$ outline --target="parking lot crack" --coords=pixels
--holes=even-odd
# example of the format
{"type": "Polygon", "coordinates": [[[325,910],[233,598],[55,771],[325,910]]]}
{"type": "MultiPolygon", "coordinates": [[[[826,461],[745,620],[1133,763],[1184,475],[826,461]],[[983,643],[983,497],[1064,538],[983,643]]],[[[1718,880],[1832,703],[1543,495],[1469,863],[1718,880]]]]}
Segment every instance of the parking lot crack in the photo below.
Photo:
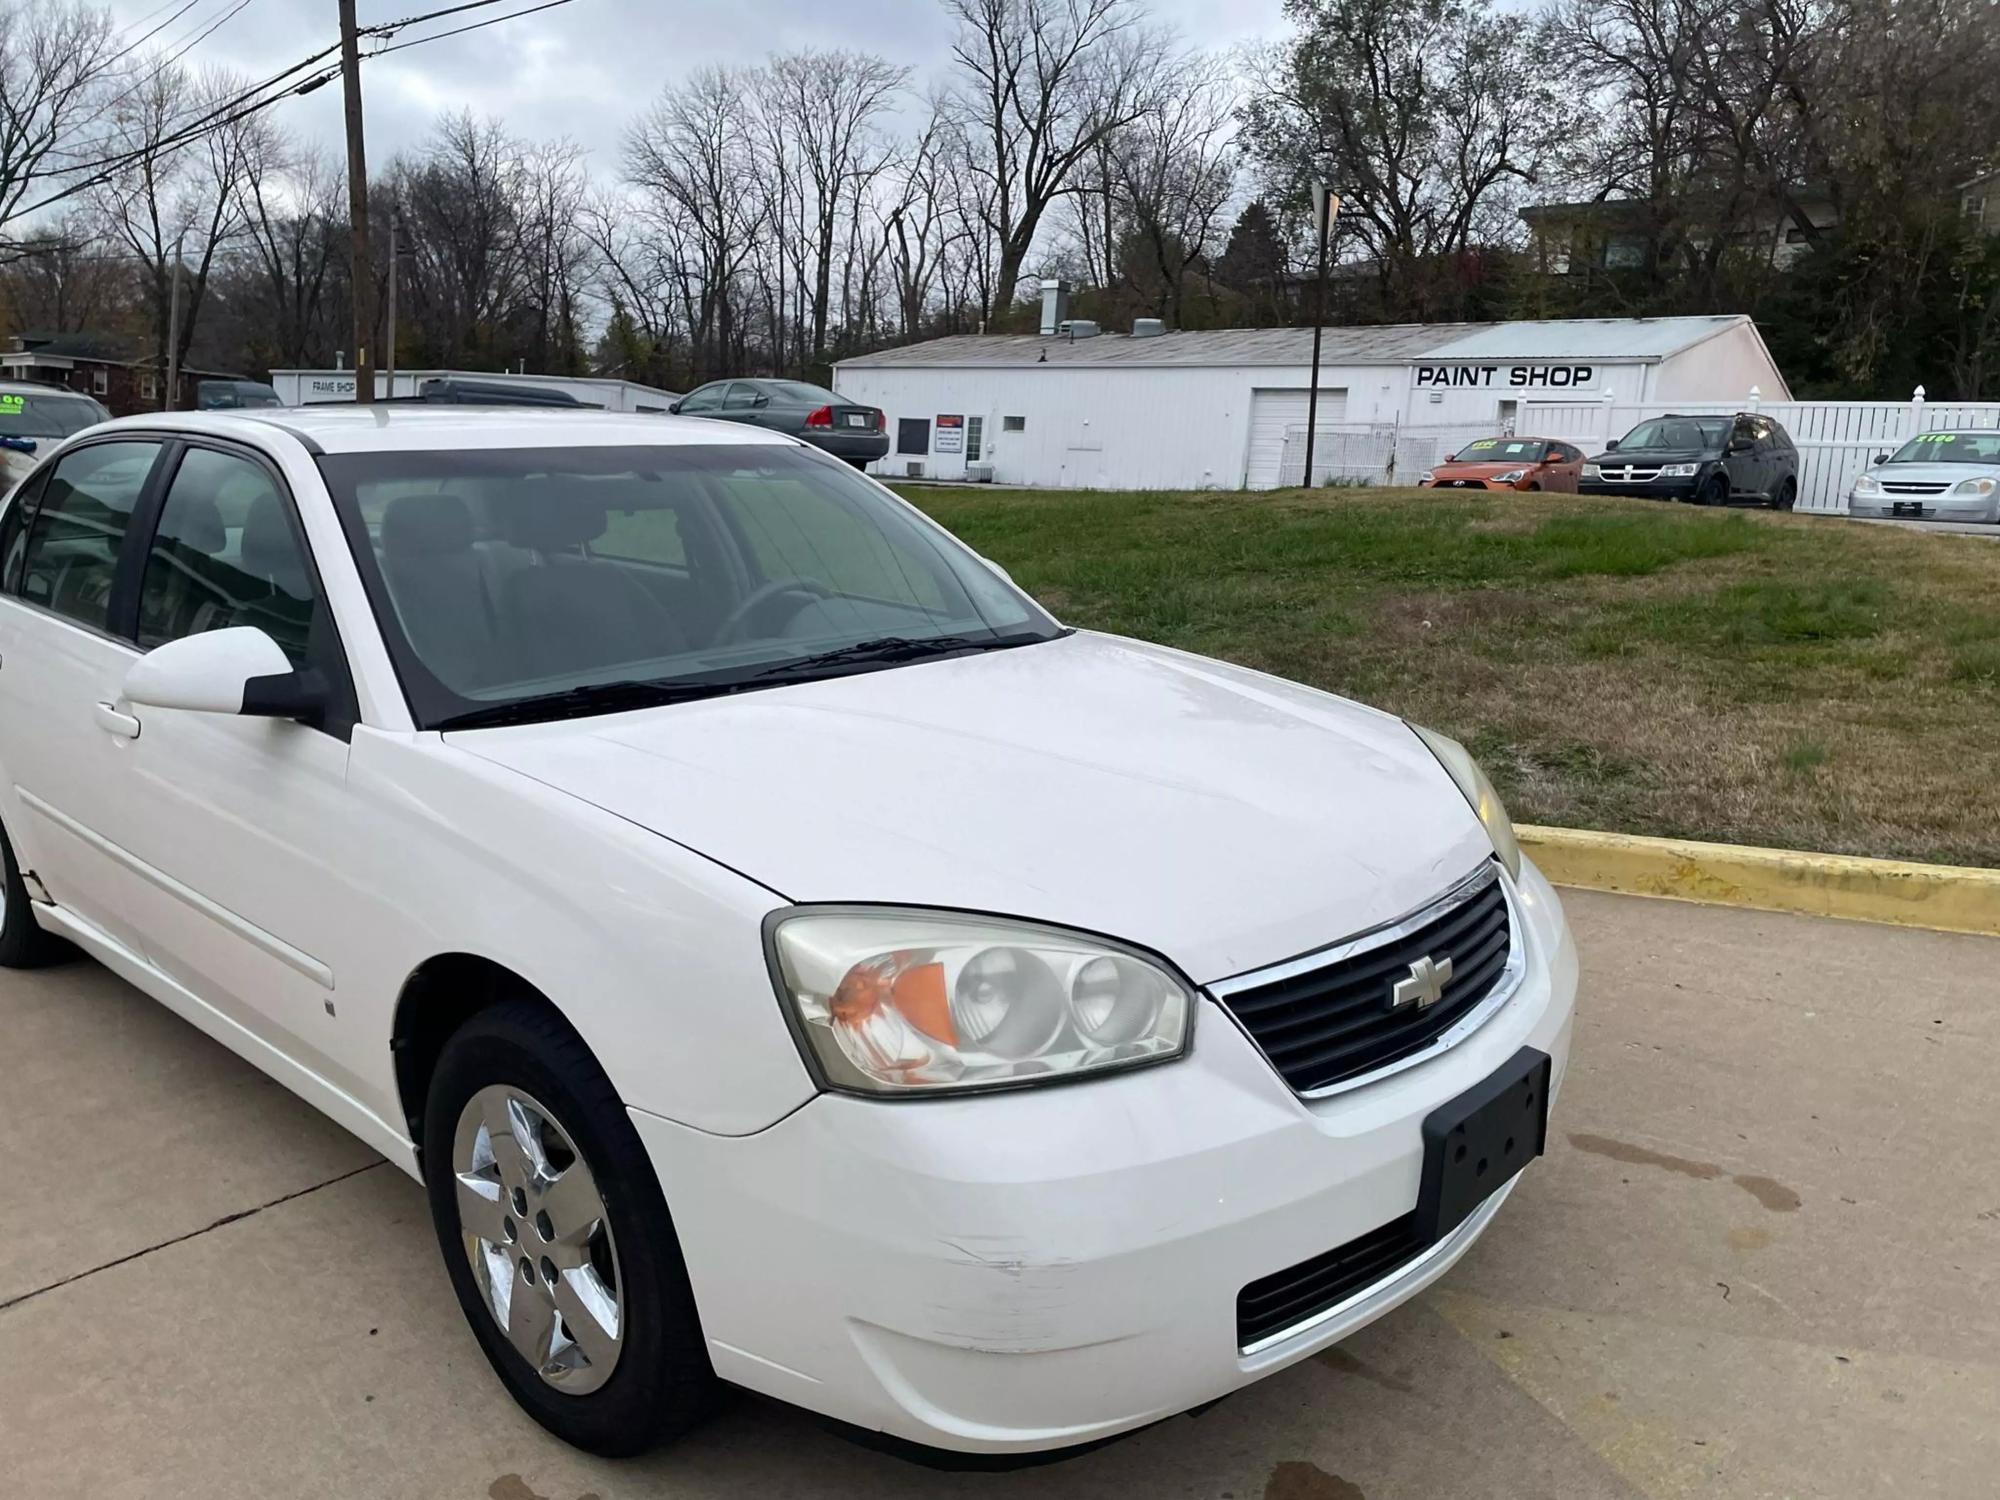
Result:
{"type": "Polygon", "coordinates": [[[221,1217],[206,1225],[137,1250],[17,1295],[0,1302],[1,1314],[41,1296],[196,1238],[371,1171],[389,1164],[379,1159],[325,1180],[279,1196],[268,1201],[221,1217]]]}

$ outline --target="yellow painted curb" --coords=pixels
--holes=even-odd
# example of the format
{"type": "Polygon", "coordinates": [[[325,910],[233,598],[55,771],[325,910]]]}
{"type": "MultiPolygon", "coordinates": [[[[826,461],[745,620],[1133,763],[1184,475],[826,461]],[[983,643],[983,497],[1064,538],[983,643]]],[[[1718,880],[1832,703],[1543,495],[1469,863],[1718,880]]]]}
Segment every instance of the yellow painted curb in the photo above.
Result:
{"type": "Polygon", "coordinates": [[[1557,885],[2000,936],[2000,870],[1937,865],[1526,825],[1515,829],[1520,843],[1547,877],[1557,885]]]}

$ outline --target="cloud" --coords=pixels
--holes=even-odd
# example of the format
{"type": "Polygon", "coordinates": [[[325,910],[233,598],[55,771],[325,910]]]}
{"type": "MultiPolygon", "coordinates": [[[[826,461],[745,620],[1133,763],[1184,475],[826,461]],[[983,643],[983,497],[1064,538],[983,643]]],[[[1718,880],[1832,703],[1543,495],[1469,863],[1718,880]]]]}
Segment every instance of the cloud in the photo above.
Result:
{"type": "MultiPolygon", "coordinates": [[[[875,53],[914,69],[919,83],[948,68],[951,24],[937,0],[841,0],[840,5],[802,6],[795,0],[736,0],[720,5],[693,0],[574,0],[566,5],[382,57],[362,69],[370,167],[418,147],[439,114],[458,109],[499,117],[521,139],[570,138],[588,150],[598,171],[612,171],[625,127],[664,86],[703,64],[752,65],[774,51],[834,47],[875,53]]],[[[220,66],[261,80],[336,39],[333,7],[324,0],[254,0],[183,57],[188,66],[220,66]]],[[[1281,0],[1155,0],[1151,12],[1195,46],[1224,47],[1280,33],[1281,0]]],[[[341,90],[330,86],[271,111],[284,128],[338,152],[343,138],[341,90]]],[[[236,0],[202,0],[147,46],[176,46],[228,12],[236,0]]],[[[446,6],[451,0],[359,0],[361,24],[374,24],[446,6]]],[[[112,13],[130,38],[144,33],[159,0],[112,0],[112,13]]],[[[398,41],[516,10],[534,0],[504,0],[490,9],[411,28],[398,41]]]]}

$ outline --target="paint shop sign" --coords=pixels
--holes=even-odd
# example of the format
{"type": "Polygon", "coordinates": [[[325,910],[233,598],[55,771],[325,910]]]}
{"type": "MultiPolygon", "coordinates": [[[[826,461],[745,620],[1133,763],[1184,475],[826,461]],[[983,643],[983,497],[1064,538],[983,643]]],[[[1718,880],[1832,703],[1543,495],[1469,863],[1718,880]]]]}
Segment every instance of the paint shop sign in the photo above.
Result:
{"type": "Polygon", "coordinates": [[[1469,388],[1566,389],[1587,387],[1595,373],[1591,365],[1553,364],[1478,365],[1420,365],[1416,366],[1415,384],[1420,388],[1469,388]]]}

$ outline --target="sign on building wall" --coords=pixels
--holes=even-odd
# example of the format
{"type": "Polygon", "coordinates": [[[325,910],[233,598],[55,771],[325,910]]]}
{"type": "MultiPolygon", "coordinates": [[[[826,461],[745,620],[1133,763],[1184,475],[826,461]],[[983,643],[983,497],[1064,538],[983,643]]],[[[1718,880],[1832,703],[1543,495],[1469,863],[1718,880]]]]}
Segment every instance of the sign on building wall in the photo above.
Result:
{"type": "Polygon", "coordinates": [[[938,414],[935,419],[935,432],[932,451],[936,454],[954,454],[962,452],[964,447],[964,416],[960,414],[938,414]]]}
{"type": "Polygon", "coordinates": [[[343,376],[316,376],[307,378],[304,382],[303,401],[316,402],[340,400],[353,400],[356,392],[356,378],[351,374],[343,376]]]}
{"type": "Polygon", "coordinates": [[[1589,385],[1595,372],[1592,366],[1585,364],[1540,364],[1464,365],[1417,365],[1415,383],[1419,387],[1452,388],[1581,388],[1589,385]]]}

